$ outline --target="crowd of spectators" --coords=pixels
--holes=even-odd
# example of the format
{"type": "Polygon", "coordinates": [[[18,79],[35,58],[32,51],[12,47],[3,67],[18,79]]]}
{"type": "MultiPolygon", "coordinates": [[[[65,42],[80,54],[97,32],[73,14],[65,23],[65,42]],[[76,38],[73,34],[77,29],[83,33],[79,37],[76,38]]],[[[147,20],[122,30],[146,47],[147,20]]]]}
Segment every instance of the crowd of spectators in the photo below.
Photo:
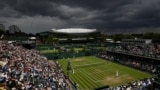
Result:
{"type": "Polygon", "coordinates": [[[69,85],[66,80],[65,76],[62,72],[59,67],[56,63],[49,63],[49,62],[46,57],[39,55],[38,51],[34,49],[29,49],[31,50],[21,47],[23,46],[18,46],[11,43],[4,42],[0,42],[0,85],[4,87],[8,90],[69,90],[69,85]]]}
{"type": "Polygon", "coordinates": [[[134,58],[130,58],[126,57],[116,56],[112,54],[107,54],[107,51],[106,53],[105,51],[100,53],[97,55],[105,59],[114,61],[122,64],[128,66],[135,68],[140,69],[144,71],[146,71],[153,74],[156,73],[157,69],[156,71],[156,66],[150,63],[141,62],[140,60],[135,60],[134,58]]]}
{"type": "Polygon", "coordinates": [[[130,83],[125,84],[127,85],[122,85],[115,87],[111,87],[107,90],[152,90],[152,81],[155,79],[152,78],[148,78],[150,79],[145,79],[137,81],[130,83]]]}
{"type": "Polygon", "coordinates": [[[160,58],[160,45],[159,44],[155,44],[151,43],[153,44],[120,44],[114,47],[111,47],[107,49],[115,52],[117,52],[124,53],[138,55],[148,57],[156,58],[160,58]]]}
{"type": "MultiPolygon", "coordinates": [[[[149,72],[153,74],[156,74],[157,71],[155,66],[149,63],[140,62],[139,60],[136,60],[132,58],[118,56],[114,54],[110,54],[105,51],[103,51],[99,53],[98,52],[97,56],[105,59],[108,60],[118,63],[131,67],[139,69],[145,71],[149,72]]],[[[153,82],[154,78],[147,78],[149,79],[145,79],[130,83],[126,84],[128,85],[123,85],[115,87],[111,87],[107,90],[151,90],[152,86],[151,88],[152,80],[153,82]]]]}

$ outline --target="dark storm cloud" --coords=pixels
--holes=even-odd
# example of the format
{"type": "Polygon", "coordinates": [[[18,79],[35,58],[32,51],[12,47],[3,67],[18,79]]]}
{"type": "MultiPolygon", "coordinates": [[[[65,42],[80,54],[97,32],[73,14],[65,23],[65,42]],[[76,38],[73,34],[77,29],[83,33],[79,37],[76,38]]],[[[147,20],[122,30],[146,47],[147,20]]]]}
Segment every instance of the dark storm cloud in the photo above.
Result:
{"type": "MultiPolygon", "coordinates": [[[[51,7],[52,9],[52,6],[48,0],[31,0],[33,1],[27,0],[4,0],[4,1],[0,3],[2,3],[6,6],[3,8],[8,7],[9,7],[9,8],[14,10],[18,12],[15,14],[19,15],[19,13],[22,17],[24,15],[29,16],[42,15],[46,15],[50,13],[48,13],[49,11],[51,7]]],[[[14,13],[10,13],[10,15],[12,14],[14,13]]]]}
{"type": "Polygon", "coordinates": [[[115,11],[117,12],[114,12],[108,13],[108,16],[103,18],[104,22],[104,23],[105,28],[111,30],[121,32],[138,32],[138,30],[141,31],[145,32],[144,28],[146,31],[150,31],[148,29],[149,27],[151,32],[152,31],[159,31],[155,28],[159,28],[160,24],[160,20],[159,22],[160,16],[160,6],[159,8],[160,1],[158,0],[135,0],[135,1],[129,4],[122,5],[122,6],[117,8],[120,8],[115,11]],[[107,21],[108,20],[109,20],[106,24],[105,21],[107,21]],[[110,17],[110,19],[107,18],[110,17]],[[139,30],[142,29],[144,30],[139,30]]]}
{"type": "MultiPolygon", "coordinates": [[[[18,21],[24,22],[22,23],[26,25],[21,25],[23,29],[27,30],[27,22],[28,23],[38,23],[44,25],[43,27],[50,27],[53,25],[54,28],[58,28],[77,27],[92,28],[96,28],[99,30],[110,32],[134,32],[141,31],[145,32],[145,28],[147,32],[149,29],[153,28],[157,31],[158,31],[160,23],[160,5],[160,0],[98,0],[100,1],[94,0],[0,0],[1,1],[0,6],[0,23],[6,22],[8,24],[22,24],[18,21]],[[34,20],[41,21],[43,22],[37,22],[34,20]],[[45,25],[43,21],[47,23],[45,25]]],[[[37,32],[41,29],[40,26],[37,26],[37,32]]],[[[35,31],[36,30],[36,26],[34,26],[35,31]]],[[[33,25],[37,25],[39,24],[35,24],[33,25]]]]}

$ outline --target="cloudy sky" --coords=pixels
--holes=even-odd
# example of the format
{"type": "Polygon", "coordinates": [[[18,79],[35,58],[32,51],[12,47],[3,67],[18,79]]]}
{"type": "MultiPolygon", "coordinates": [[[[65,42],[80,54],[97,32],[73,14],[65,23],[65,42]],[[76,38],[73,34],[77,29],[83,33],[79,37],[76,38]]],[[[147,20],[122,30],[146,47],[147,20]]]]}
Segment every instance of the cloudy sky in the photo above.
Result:
{"type": "Polygon", "coordinates": [[[63,28],[95,28],[100,31],[102,31],[108,33],[134,33],[155,32],[160,32],[160,0],[0,0],[0,23],[5,25],[5,26],[7,30],[9,25],[18,25],[23,32],[30,33],[35,33],[50,30],[53,28],[58,28],[56,29],[63,28]]]}

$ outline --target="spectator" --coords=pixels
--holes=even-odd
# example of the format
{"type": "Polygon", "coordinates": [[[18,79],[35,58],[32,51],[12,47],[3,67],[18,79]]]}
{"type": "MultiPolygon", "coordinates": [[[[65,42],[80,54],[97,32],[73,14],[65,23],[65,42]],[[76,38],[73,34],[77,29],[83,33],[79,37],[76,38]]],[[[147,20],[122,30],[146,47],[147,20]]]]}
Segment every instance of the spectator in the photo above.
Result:
{"type": "Polygon", "coordinates": [[[48,62],[47,58],[38,54],[38,51],[37,51],[33,49],[29,50],[24,48],[20,46],[13,45],[12,43],[8,43],[0,42],[0,67],[1,65],[0,72],[0,83],[6,83],[6,89],[17,89],[15,90],[19,89],[26,90],[35,89],[39,90],[40,89],[50,88],[55,89],[61,89],[65,90],[69,87],[64,76],[59,67],[57,64],[52,64],[48,62]]]}

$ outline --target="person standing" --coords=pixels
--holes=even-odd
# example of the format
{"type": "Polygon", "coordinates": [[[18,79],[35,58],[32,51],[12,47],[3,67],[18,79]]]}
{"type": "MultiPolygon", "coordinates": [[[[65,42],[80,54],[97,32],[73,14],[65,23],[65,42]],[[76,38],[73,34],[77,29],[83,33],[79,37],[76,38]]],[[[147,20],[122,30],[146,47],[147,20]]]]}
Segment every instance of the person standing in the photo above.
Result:
{"type": "Polygon", "coordinates": [[[116,72],[116,75],[114,76],[118,77],[119,75],[118,69],[116,72]]]}

